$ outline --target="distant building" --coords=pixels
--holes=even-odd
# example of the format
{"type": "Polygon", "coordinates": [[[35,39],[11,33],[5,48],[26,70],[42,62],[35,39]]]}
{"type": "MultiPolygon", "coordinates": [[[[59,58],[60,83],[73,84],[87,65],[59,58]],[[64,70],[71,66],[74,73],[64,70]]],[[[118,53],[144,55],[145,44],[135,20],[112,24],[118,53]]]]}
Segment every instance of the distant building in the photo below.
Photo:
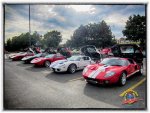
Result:
{"type": "Polygon", "coordinates": [[[126,38],[121,38],[117,40],[117,43],[122,44],[122,43],[126,43],[127,39],[126,41],[126,38]]]}

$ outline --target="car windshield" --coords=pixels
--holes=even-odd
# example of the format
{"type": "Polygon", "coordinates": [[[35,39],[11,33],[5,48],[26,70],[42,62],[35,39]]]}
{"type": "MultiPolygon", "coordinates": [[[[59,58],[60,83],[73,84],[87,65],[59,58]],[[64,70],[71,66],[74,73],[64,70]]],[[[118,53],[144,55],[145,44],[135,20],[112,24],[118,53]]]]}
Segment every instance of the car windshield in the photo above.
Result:
{"type": "Polygon", "coordinates": [[[108,58],[104,59],[101,63],[101,64],[113,66],[123,66],[127,65],[127,61],[122,59],[116,58],[108,58]]]}
{"type": "Polygon", "coordinates": [[[87,48],[87,51],[91,53],[95,52],[97,51],[93,48],[87,48]]]}
{"type": "Polygon", "coordinates": [[[134,47],[132,46],[121,46],[120,49],[122,53],[134,53],[134,47]]]}
{"type": "Polygon", "coordinates": [[[37,54],[34,56],[39,57],[43,54],[41,53],[37,54]]]}
{"type": "Polygon", "coordinates": [[[45,58],[50,58],[54,57],[55,54],[52,54],[45,56],[45,58]]]}
{"type": "Polygon", "coordinates": [[[72,61],[80,61],[81,57],[79,56],[73,56],[69,58],[67,58],[67,60],[72,61]]]}

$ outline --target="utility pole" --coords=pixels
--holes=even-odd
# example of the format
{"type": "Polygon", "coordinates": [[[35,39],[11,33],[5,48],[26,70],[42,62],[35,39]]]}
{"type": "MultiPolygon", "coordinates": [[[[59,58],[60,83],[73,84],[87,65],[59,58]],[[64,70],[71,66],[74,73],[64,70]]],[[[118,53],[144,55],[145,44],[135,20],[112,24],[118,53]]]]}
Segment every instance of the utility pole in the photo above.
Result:
{"type": "Polygon", "coordinates": [[[31,48],[31,34],[30,21],[30,3],[29,5],[29,45],[31,48]]]}

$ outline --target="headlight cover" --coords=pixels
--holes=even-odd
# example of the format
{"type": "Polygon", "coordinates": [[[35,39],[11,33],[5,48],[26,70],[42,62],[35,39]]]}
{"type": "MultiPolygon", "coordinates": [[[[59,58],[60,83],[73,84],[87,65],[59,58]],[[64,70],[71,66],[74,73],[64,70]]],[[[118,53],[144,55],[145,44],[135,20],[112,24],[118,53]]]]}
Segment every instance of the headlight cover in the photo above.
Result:
{"type": "Polygon", "coordinates": [[[112,76],[116,73],[112,71],[108,71],[107,73],[106,71],[105,78],[107,78],[112,76]]]}
{"type": "Polygon", "coordinates": [[[65,64],[59,64],[59,67],[65,66],[65,64]]]}

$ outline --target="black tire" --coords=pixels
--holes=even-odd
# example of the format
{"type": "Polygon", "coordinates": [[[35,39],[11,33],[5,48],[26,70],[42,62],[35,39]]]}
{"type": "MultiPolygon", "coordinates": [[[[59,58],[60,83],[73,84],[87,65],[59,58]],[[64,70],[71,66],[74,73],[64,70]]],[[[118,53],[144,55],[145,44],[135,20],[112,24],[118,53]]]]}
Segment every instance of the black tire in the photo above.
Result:
{"type": "Polygon", "coordinates": [[[27,64],[27,61],[25,59],[24,64],[27,64]]]}
{"type": "Polygon", "coordinates": [[[68,71],[68,72],[72,74],[76,72],[76,65],[75,64],[71,64],[70,66],[69,64],[68,71]]]}
{"type": "Polygon", "coordinates": [[[53,72],[56,73],[55,69],[52,69],[53,72]]]}
{"type": "Polygon", "coordinates": [[[125,72],[123,72],[120,77],[118,82],[119,82],[120,87],[121,86],[124,86],[125,85],[127,80],[127,76],[125,72]]]}
{"type": "Polygon", "coordinates": [[[45,61],[44,65],[45,67],[49,67],[51,63],[51,62],[47,60],[48,61],[45,61]]]}

